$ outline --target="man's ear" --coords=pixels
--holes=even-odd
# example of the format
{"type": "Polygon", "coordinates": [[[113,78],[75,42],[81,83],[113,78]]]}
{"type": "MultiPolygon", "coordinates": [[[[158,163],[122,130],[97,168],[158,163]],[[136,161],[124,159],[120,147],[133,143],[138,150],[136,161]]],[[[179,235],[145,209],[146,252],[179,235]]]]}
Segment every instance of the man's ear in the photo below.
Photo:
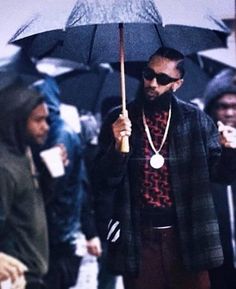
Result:
{"type": "Polygon", "coordinates": [[[173,92],[174,92],[182,86],[184,80],[182,79],[178,79],[180,80],[175,81],[173,84],[172,88],[173,92]]]}

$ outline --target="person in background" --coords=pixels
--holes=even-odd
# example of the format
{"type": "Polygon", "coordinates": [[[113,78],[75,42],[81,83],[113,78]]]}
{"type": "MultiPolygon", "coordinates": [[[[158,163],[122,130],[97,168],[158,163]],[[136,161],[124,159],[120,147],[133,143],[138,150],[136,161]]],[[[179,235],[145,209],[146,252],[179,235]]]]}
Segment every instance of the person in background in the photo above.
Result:
{"type": "MultiPolygon", "coordinates": [[[[95,194],[95,207],[96,211],[95,212],[97,223],[98,234],[102,242],[103,253],[100,259],[100,267],[98,279],[99,283],[98,284],[98,289],[115,289],[117,284],[118,280],[117,276],[111,273],[108,266],[106,261],[108,248],[107,233],[107,226],[111,218],[112,214],[112,204],[109,198],[106,199],[107,203],[104,204],[104,199],[102,196],[103,194],[96,185],[96,181],[93,185],[95,191],[94,196],[95,194]],[[104,205],[107,208],[104,212],[104,205]]],[[[101,119],[102,123],[104,123],[109,113],[110,112],[120,105],[121,101],[121,97],[113,95],[104,99],[101,104],[101,119]]],[[[91,171],[91,177],[93,174],[91,171]]],[[[97,149],[98,151],[98,144],[97,149]]]]}
{"type": "MultiPolygon", "coordinates": [[[[112,198],[112,217],[108,225],[108,260],[109,267],[114,273],[124,275],[125,289],[164,289],[168,288],[183,289],[210,289],[208,269],[219,266],[223,263],[223,254],[220,240],[218,223],[210,187],[210,179],[228,183],[236,174],[236,150],[224,145],[221,152],[218,131],[212,120],[203,112],[195,106],[178,99],[174,93],[182,84],[184,75],[184,56],[177,50],[166,47],[161,47],[152,55],[143,71],[143,87],[135,100],[127,105],[128,116],[120,115],[121,109],[114,110],[108,117],[101,130],[99,142],[99,151],[94,163],[94,178],[97,182],[97,186],[103,194],[105,203],[107,198],[112,198]],[[121,152],[122,137],[129,136],[130,150],[126,153],[121,152]]],[[[224,135],[224,140],[228,143],[228,136],[224,135]]]]}
{"type": "MultiPolygon", "coordinates": [[[[12,81],[8,81],[5,87],[1,87],[0,94],[0,103],[1,107],[0,114],[0,219],[0,251],[13,257],[21,261],[24,265],[17,264],[12,260],[8,260],[13,266],[16,265],[15,269],[20,266],[20,272],[24,272],[27,268],[25,275],[27,289],[39,289],[43,288],[43,276],[47,272],[48,264],[48,240],[46,219],[43,198],[39,187],[30,149],[32,143],[42,144],[46,139],[49,128],[47,123],[48,111],[45,103],[43,97],[22,83],[15,77],[12,81]]],[[[14,277],[12,276],[12,280],[14,284],[14,277]]]]}
{"type": "MultiPolygon", "coordinates": [[[[83,160],[83,153],[81,140],[77,134],[60,116],[60,92],[56,81],[50,77],[45,77],[45,81],[40,84],[35,83],[35,88],[44,96],[49,110],[49,116],[48,120],[50,125],[50,129],[46,143],[40,147],[40,151],[56,146],[63,146],[67,156],[67,161],[65,165],[65,174],[61,177],[52,179],[39,159],[37,161],[40,175],[41,173],[42,188],[45,198],[49,237],[49,246],[50,252],[49,267],[49,271],[45,278],[46,289],[67,289],[75,285],[82,257],[76,254],[76,245],[78,236],[81,231],[81,209],[84,197],[86,193],[86,172],[83,160]]],[[[39,153],[35,151],[35,158],[39,153]]]]}
{"type": "MultiPolygon", "coordinates": [[[[98,274],[98,289],[114,289],[116,285],[117,279],[109,270],[106,263],[107,249],[107,242],[106,237],[107,225],[110,219],[111,215],[111,205],[109,202],[105,205],[106,209],[104,211],[104,202],[103,198],[100,198],[100,193],[93,181],[93,167],[95,159],[98,149],[98,139],[100,131],[100,125],[93,114],[90,112],[81,116],[82,137],[84,145],[84,154],[86,167],[88,172],[90,190],[90,207],[93,212],[89,220],[88,215],[89,214],[85,215],[86,219],[90,221],[93,225],[101,241],[102,249],[100,256],[98,260],[99,269],[98,274]]],[[[104,121],[109,111],[113,109],[120,104],[120,97],[116,96],[111,96],[104,99],[101,104],[101,121],[104,121]]],[[[109,197],[107,200],[109,201],[109,197]]]]}
{"type": "MultiPolygon", "coordinates": [[[[236,288],[236,209],[236,175],[235,175],[233,184],[227,186],[222,184],[212,183],[211,188],[213,193],[214,201],[218,218],[220,231],[220,235],[222,243],[224,256],[224,263],[220,266],[209,271],[211,283],[211,289],[232,289],[236,288]]],[[[236,147],[235,134],[236,136],[236,70],[228,68],[222,71],[209,82],[204,93],[205,111],[210,115],[216,124],[219,123],[219,128],[223,127],[228,129],[224,132],[233,136],[230,144],[226,143],[223,145],[227,146],[236,147]]]]}
{"type": "MultiPolygon", "coordinates": [[[[91,124],[93,128],[97,123],[95,117],[94,120],[91,114],[85,115],[80,116],[78,111],[76,107],[71,105],[60,104],[60,113],[61,117],[77,134],[82,143],[83,149],[82,157],[85,164],[87,155],[91,155],[91,159],[93,156],[93,151],[92,147],[97,145],[97,136],[98,132],[93,130],[88,133],[83,128],[83,131],[81,127],[81,123],[86,123],[86,129],[88,126],[90,131],[91,124]],[[89,150],[88,154],[86,155],[87,150],[85,149],[86,143],[85,139],[88,140],[89,138],[89,144],[91,144],[91,150],[89,150]],[[87,120],[89,120],[89,125],[87,125],[87,120]]],[[[88,253],[94,256],[99,257],[101,253],[101,246],[100,241],[97,235],[97,231],[95,226],[94,215],[94,211],[92,207],[92,200],[90,192],[90,182],[88,178],[88,172],[89,168],[85,165],[83,176],[84,176],[83,182],[85,188],[85,192],[83,196],[81,212],[81,224],[82,232],[86,238],[86,246],[88,253]]]]}

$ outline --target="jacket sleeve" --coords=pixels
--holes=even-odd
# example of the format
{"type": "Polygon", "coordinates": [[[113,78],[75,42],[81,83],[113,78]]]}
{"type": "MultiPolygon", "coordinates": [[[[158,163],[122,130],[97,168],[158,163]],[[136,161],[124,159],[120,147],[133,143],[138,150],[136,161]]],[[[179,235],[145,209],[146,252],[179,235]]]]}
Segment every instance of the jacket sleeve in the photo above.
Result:
{"type": "Polygon", "coordinates": [[[229,184],[236,180],[236,149],[224,148],[222,148],[222,152],[220,160],[218,165],[217,172],[217,176],[216,178],[218,182],[222,183],[229,184]]]}
{"type": "Polygon", "coordinates": [[[7,170],[3,168],[0,168],[0,237],[2,233],[6,224],[6,222],[10,213],[14,193],[15,189],[15,182],[13,178],[7,170]]]}
{"type": "Polygon", "coordinates": [[[97,229],[96,230],[95,213],[93,208],[93,204],[91,196],[88,191],[86,191],[83,196],[81,212],[81,219],[82,231],[85,235],[86,239],[89,240],[93,238],[94,237],[98,236],[97,229]]]}

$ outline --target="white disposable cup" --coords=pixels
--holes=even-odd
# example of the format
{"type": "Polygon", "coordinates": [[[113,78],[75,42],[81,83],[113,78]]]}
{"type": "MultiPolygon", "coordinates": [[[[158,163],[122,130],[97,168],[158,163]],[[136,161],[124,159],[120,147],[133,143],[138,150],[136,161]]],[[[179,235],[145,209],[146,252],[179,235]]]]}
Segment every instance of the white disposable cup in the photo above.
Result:
{"type": "Polygon", "coordinates": [[[40,151],[40,155],[51,175],[54,178],[62,176],[65,174],[65,171],[62,159],[61,152],[61,148],[59,147],[55,147],[48,149],[41,152],[40,151]]]}
{"type": "Polygon", "coordinates": [[[12,287],[12,283],[10,279],[8,279],[6,280],[1,282],[0,284],[0,288],[3,289],[11,289],[12,287]]]}

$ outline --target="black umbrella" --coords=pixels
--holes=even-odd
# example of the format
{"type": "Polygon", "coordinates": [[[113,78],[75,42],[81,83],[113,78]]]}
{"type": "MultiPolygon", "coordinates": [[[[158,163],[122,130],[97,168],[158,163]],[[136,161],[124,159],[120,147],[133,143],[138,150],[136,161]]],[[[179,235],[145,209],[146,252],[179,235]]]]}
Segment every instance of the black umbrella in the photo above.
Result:
{"type": "MultiPolygon", "coordinates": [[[[13,42],[17,42],[25,48],[29,54],[36,57],[49,56],[63,57],[67,58],[88,64],[103,62],[111,62],[120,60],[121,66],[121,90],[123,113],[126,111],[125,102],[124,60],[130,61],[147,60],[150,55],[160,46],[169,46],[177,49],[186,54],[215,47],[224,46],[228,31],[224,25],[211,17],[202,5],[188,11],[188,17],[183,17],[189,4],[188,0],[175,1],[174,5],[171,1],[162,1],[142,0],[138,1],[112,0],[107,1],[91,0],[85,1],[77,1],[68,17],[66,17],[67,9],[60,9],[60,4],[65,2],[56,2],[55,6],[56,10],[51,9],[48,7],[34,18],[29,24],[23,25],[12,39],[13,42]],[[123,26],[117,23],[125,23],[124,32],[123,31],[123,26]],[[35,34],[44,31],[49,31],[36,35],[35,34]],[[169,12],[173,10],[173,15],[169,12]],[[119,38],[118,30],[120,34],[119,38]],[[31,35],[35,36],[27,37],[31,35]]],[[[67,7],[74,1],[69,1],[67,7]]]]}
{"type": "Polygon", "coordinates": [[[22,25],[11,40],[23,46],[29,55],[39,58],[46,56],[50,56],[64,58],[87,64],[118,61],[122,58],[126,61],[146,61],[150,55],[159,47],[164,45],[175,48],[186,54],[210,48],[224,46],[229,31],[223,23],[213,18],[209,13],[209,7],[199,2],[191,3],[187,0],[172,1],[168,0],[163,1],[151,0],[118,0],[101,1],[97,0],[87,0],[83,1],[67,0],[68,1],[47,2],[46,9],[41,9],[22,25]],[[124,35],[121,29],[120,38],[118,32],[118,23],[125,23],[124,35]],[[188,17],[184,16],[188,10],[188,17]]]}
{"type": "MultiPolygon", "coordinates": [[[[96,25],[91,29],[85,31],[89,40],[90,38],[88,33],[94,33],[94,42],[97,37],[99,42],[101,37],[96,35],[99,31],[104,29],[107,33],[106,26],[98,28],[97,24],[137,23],[155,24],[154,31],[158,34],[159,42],[155,44],[155,49],[161,44],[168,46],[177,45],[180,51],[186,54],[197,51],[207,49],[224,45],[225,32],[228,33],[225,25],[220,21],[211,16],[209,6],[212,2],[205,1],[204,5],[201,1],[192,2],[188,0],[180,0],[173,2],[173,0],[157,1],[159,0],[108,0],[77,0],[45,1],[45,7],[34,13],[18,30],[12,38],[12,41],[14,41],[44,32],[61,30],[65,31],[70,28],[87,25],[96,25]]],[[[130,39],[134,42],[136,38],[145,38],[145,30],[149,27],[140,28],[138,25],[136,32],[130,39]]],[[[112,44],[117,34],[117,30],[114,31],[112,27],[108,27],[108,41],[112,44]]],[[[48,38],[59,40],[61,32],[58,36],[48,38]]],[[[83,33],[80,37],[81,30],[78,34],[79,39],[83,39],[83,33]]],[[[156,37],[152,37],[154,43],[156,37]]],[[[117,51],[117,44],[114,49],[117,51]]],[[[42,42],[42,47],[46,44],[42,42]]],[[[137,60],[147,60],[138,58],[137,60]]],[[[133,33],[126,32],[128,35],[133,33]]],[[[111,57],[117,57],[117,54],[111,57]]],[[[104,36],[101,40],[104,41],[104,36]]],[[[145,41],[139,44],[145,43],[145,41]]]]}
{"type": "MultiPolygon", "coordinates": [[[[81,73],[76,75],[70,74],[69,77],[65,77],[61,80],[57,81],[60,87],[61,93],[61,100],[65,103],[69,104],[74,105],[80,110],[90,111],[94,114],[100,112],[104,102],[106,102],[108,98],[117,98],[116,103],[120,103],[120,71],[111,69],[108,64],[104,65],[98,65],[98,67],[92,67],[90,71],[86,73],[81,73]]],[[[139,85],[140,81],[135,77],[126,73],[126,93],[128,102],[134,99],[136,95],[139,85]]]]}
{"type": "Polygon", "coordinates": [[[155,0],[118,0],[111,0],[107,1],[97,0],[87,0],[83,1],[67,0],[65,1],[45,1],[46,7],[40,10],[21,26],[11,40],[23,46],[29,55],[39,58],[46,56],[60,57],[73,60],[82,63],[91,64],[95,62],[112,62],[120,60],[119,42],[123,36],[122,32],[120,38],[118,34],[118,23],[125,23],[124,40],[125,61],[146,61],[150,55],[160,46],[169,46],[177,49],[186,54],[210,48],[224,46],[229,31],[223,23],[213,18],[209,13],[209,7],[199,2],[192,3],[188,0],[181,0],[173,2],[172,0],[159,1],[155,0]],[[184,16],[188,10],[187,18],[184,16]]]}
{"type": "Polygon", "coordinates": [[[0,59],[0,89],[8,85],[13,82],[17,79],[22,81],[24,84],[29,85],[38,80],[42,78],[42,76],[37,70],[34,63],[31,60],[22,50],[12,45],[7,45],[6,49],[9,53],[5,56],[1,56],[0,59]]]}

